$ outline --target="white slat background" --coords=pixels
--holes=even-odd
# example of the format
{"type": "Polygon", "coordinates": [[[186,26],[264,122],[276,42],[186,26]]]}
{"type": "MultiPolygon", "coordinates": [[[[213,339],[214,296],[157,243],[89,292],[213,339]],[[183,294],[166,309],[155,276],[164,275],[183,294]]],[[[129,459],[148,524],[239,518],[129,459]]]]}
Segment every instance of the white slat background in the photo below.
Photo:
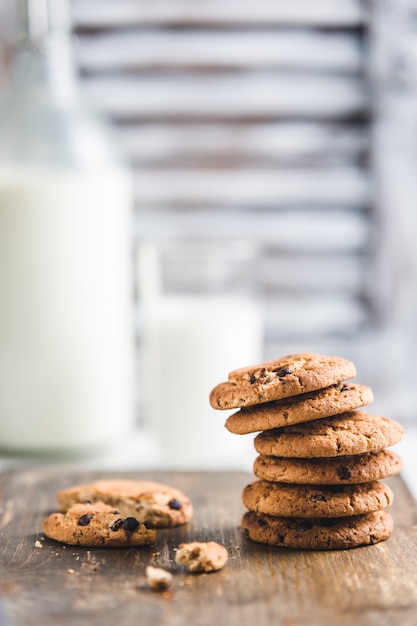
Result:
{"type": "MultiPolygon", "coordinates": [[[[372,386],[375,396],[373,411],[406,420],[417,416],[415,346],[417,339],[417,216],[417,45],[416,32],[417,0],[148,0],[71,0],[77,65],[82,88],[91,106],[109,119],[134,175],[136,208],[135,241],[213,238],[219,241],[249,239],[259,250],[256,268],[258,298],[264,305],[267,323],[266,359],[299,349],[342,354],[356,362],[361,381],[372,386]]],[[[7,9],[15,0],[0,1],[0,80],[7,64],[12,22],[7,9]]],[[[409,462],[413,460],[413,430],[406,440],[409,462]]],[[[415,473],[406,467],[407,478],[414,478],[415,473]]]]}
{"type": "Polygon", "coordinates": [[[298,348],[339,350],[357,359],[356,348],[373,312],[365,293],[369,274],[372,187],[368,164],[369,144],[369,92],[366,71],[366,35],[367,19],[364,3],[356,0],[262,0],[254,1],[236,0],[72,0],[78,69],[84,92],[92,106],[113,121],[118,140],[133,169],[137,212],[136,240],[182,238],[250,239],[259,245],[258,290],[267,316],[267,356],[298,348]]]}

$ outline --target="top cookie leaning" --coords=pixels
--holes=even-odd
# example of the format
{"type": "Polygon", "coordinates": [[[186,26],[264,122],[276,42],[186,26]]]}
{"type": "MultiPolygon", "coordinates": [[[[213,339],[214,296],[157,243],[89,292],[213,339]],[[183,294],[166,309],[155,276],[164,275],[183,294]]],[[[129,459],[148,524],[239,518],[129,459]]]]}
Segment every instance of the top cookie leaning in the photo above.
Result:
{"type": "Polygon", "coordinates": [[[250,406],[318,390],[349,379],[356,376],[356,369],[353,363],[341,357],[320,355],[309,353],[300,353],[264,363],[259,365],[241,368],[229,373],[227,382],[220,383],[210,392],[210,405],[216,409],[232,409],[250,406]]]}

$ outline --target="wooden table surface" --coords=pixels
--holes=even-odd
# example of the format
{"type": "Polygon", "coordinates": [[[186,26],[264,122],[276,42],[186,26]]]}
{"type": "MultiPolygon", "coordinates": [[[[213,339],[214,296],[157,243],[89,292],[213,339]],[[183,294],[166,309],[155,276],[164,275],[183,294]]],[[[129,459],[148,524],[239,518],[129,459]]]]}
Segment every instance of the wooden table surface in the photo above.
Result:
{"type": "Polygon", "coordinates": [[[243,537],[239,526],[244,509],[241,500],[241,489],[254,478],[245,473],[105,473],[106,477],[148,478],[165,482],[184,490],[194,502],[195,514],[190,523],[179,528],[159,531],[156,547],[120,549],[89,549],[65,547],[43,537],[41,530],[42,519],[56,508],[55,493],[58,489],[105,476],[98,472],[78,472],[46,468],[0,474],[0,626],[79,626],[85,624],[89,626],[182,626],[264,626],[417,626],[417,505],[400,476],[387,480],[396,495],[392,509],[395,525],[394,535],[387,541],[373,546],[345,551],[319,552],[272,548],[253,543],[243,537]],[[186,540],[215,540],[225,545],[229,552],[229,560],[224,569],[216,573],[195,575],[187,574],[175,565],[175,547],[186,540]],[[164,567],[174,574],[173,592],[166,594],[152,592],[146,587],[144,574],[147,564],[164,567]],[[38,539],[43,547],[34,546],[38,539]]]}

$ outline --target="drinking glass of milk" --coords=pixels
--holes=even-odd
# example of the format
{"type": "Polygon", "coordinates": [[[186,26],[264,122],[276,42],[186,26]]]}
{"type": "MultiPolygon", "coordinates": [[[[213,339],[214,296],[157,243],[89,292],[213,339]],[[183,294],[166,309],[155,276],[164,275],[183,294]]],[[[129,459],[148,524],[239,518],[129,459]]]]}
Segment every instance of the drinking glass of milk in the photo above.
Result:
{"type": "Polygon", "coordinates": [[[253,461],[253,444],[249,437],[236,441],[224,427],[224,421],[230,412],[213,410],[207,397],[214,386],[225,380],[232,369],[262,361],[263,339],[263,317],[261,309],[255,298],[253,276],[256,248],[248,241],[182,240],[174,241],[143,242],[139,256],[139,279],[142,331],[141,388],[143,392],[144,417],[155,433],[159,444],[161,466],[169,468],[196,469],[250,469],[253,461]]]}
{"type": "Polygon", "coordinates": [[[84,108],[79,97],[71,59],[67,5],[63,0],[29,0],[27,8],[28,42],[17,55],[9,90],[0,107],[0,448],[17,453],[44,454],[85,453],[112,443],[133,427],[133,347],[131,241],[131,186],[127,170],[116,160],[102,124],[84,108]]]}

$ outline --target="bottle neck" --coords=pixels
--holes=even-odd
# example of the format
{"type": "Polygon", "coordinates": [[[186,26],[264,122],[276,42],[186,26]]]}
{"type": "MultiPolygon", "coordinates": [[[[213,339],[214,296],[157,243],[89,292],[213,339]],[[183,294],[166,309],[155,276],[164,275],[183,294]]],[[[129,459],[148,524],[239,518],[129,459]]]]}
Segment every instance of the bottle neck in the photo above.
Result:
{"type": "Polygon", "coordinates": [[[77,99],[77,84],[73,53],[71,34],[71,20],[68,0],[25,0],[22,9],[21,21],[23,40],[23,57],[32,57],[33,68],[28,71],[35,73],[38,83],[48,90],[50,99],[58,106],[65,108],[73,106],[77,99]]]}
{"type": "Polygon", "coordinates": [[[71,108],[78,102],[78,89],[70,35],[62,34],[50,34],[44,42],[42,46],[40,54],[44,55],[45,70],[46,74],[45,78],[48,83],[51,97],[56,104],[62,108],[71,108]]]}
{"type": "Polygon", "coordinates": [[[106,126],[101,119],[90,112],[79,92],[73,58],[71,31],[64,28],[48,28],[46,34],[41,27],[34,29],[38,36],[30,35],[29,22],[26,35],[13,63],[10,84],[0,105],[0,162],[31,166],[45,166],[53,169],[62,168],[94,169],[115,166],[116,160],[106,126]]]}
{"type": "Polygon", "coordinates": [[[41,45],[46,38],[51,34],[68,35],[71,31],[71,19],[70,4],[69,0],[20,0],[24,4],[20,4],[21,14],[21,23],[25,37],[35,46],[41,45]]]}

